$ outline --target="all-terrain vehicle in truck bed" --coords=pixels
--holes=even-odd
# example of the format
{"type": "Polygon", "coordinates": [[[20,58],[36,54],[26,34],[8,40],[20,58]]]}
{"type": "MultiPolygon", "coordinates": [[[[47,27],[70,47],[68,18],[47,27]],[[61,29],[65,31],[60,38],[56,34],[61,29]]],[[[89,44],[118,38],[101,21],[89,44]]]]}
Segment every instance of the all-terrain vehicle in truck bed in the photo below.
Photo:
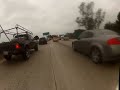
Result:
{"type": "Polygon", "coordinates": [[[2,31],[1,33],[5,34],[9,41],[10,42],[5,42],[3,48],[2,46],[3,54],[4,58],[8,61],[10,61],[13,55],[22,55],[24,59],[25,60],[29,59],[30,55],[30,50],[33,49],[36,51],[38,51],[38,45],[37,40],[40,38],[37,36],[33,38],[32,35],[34,34],[30,31],[19,25],[16,25],[15,28],[12,28],[7,30],[3,30],[4,29],[0,26],[2,30],[2,31]],[[7,34],[13,35],[13,39],[10,40],[7,34]],[[16,32],[10,32],[14,29],[16,29],[16,32]],[[21,31],[23,32],[20,32],[21,31]]]}

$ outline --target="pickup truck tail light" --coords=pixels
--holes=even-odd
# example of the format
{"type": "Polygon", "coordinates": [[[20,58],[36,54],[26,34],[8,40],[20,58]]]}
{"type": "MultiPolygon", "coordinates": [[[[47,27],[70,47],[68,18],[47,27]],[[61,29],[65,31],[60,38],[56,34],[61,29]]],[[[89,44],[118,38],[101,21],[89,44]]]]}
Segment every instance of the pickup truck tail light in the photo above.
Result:
{"type": "Polygon", "coordinates": [[[113,38],[111,39],[110,39],[107,41],[108,45],[120,45],[120,40],[117,38],[113,38]]]}
{"type": "Polygon", "coordinates": [[[15,47],[17,48],[15,49],[20,49],[22,47],[17,43],[15,47]]]}

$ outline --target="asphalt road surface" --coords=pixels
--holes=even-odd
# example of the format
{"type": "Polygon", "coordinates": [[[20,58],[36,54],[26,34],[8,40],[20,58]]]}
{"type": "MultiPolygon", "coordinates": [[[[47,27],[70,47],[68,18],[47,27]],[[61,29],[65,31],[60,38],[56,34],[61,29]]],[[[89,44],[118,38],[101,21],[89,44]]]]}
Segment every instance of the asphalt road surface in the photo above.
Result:
{"type": "Polygon", "coordinates": [[[117,63],[111,64],[113,63],[106,63],[101,65],[97,65],[92,62],[88,57],[81,54],[77,52],[74,52],[70,46],[70,42],[62,42],[64,41],[58,42],[52,42],[52,41],[45,45],[39,46],[39,51],[37,52],[32,52],[32,54],[29,60],[27,61],[23,61],[21,57],[14,57],[12,61],[8,63],[3,58],[0,62],[0,90],[116,90],[116,89],[118,82],[118,65],[117,63]]]}

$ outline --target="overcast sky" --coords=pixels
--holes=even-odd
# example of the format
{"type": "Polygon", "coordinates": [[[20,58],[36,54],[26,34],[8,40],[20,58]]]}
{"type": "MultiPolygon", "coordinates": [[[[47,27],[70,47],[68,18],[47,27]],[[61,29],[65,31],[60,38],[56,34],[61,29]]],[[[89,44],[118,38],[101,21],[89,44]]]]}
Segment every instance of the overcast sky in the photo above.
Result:
{"type": "MultiPolygon", "coordinates": [[[[88,2],[92,1],[90,0],[0,0],[0,23],[5,29],[10,28],[15,26],[15,24],[19,24],[29,29],[35,33],[40,33],[48,31],[52,33],[57,33],[55,34],[69,32],[73,32],[73,30],[78,28],[78,26],[75,21],[76,17],[79,16],[78,10],[79,11],[78,7],[82,1],[88,2]]],[[[115,21],[117,15],[120,10],[120,0],[92,0],[93,1],[95,2],[95,8],[102,8],[105,12],[106,10],[106,15],[105,22],[110,21],[115,21]]]]}

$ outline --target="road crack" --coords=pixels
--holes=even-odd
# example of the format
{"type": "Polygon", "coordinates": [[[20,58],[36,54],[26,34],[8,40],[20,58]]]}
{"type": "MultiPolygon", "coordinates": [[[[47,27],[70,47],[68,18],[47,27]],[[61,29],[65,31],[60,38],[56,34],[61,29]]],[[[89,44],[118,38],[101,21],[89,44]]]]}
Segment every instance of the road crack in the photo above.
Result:
{"type": "Polygon", "coordinates": [[[54,67],[53,63],[52,62],[53,59],[51,47],[49,44],[50,55],[51,57],[51,63],[50,61],[51,65],[53,76],[55,88],[55,90],[58,90],[56,78],[54,67]]]}

